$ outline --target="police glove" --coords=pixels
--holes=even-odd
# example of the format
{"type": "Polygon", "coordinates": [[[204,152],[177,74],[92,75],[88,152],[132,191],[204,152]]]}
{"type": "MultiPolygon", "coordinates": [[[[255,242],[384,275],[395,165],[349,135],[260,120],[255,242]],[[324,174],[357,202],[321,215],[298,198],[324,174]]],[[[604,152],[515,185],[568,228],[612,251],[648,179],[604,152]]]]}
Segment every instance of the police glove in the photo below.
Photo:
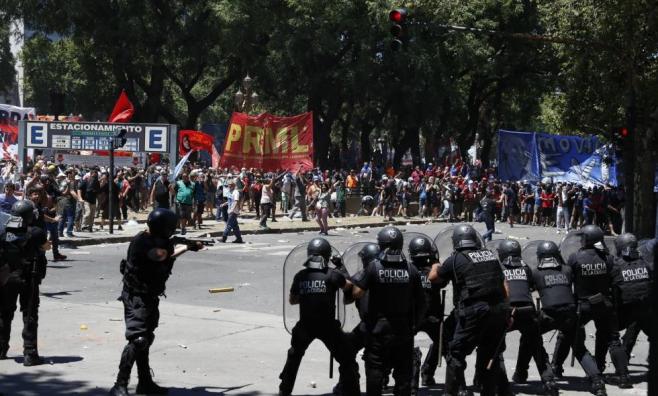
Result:
{"type": "Polygon", "coordinates": [[[339,256],[332,256],[330,260],[334,265],[337,268],[339,268],[343,266],[343,261],[341,257],[339,256]]]}

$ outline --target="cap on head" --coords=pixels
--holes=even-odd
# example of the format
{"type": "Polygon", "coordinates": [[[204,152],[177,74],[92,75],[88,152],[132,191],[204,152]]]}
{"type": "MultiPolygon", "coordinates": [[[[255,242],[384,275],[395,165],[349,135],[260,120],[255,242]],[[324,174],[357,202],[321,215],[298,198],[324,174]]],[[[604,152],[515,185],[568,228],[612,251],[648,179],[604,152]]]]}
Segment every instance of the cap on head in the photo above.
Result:
{"type": "Polygon", "coordinates": [[[161,208],[157,208],[150,213],[147,219],[147,224],[149,228],[149,231],[152,235],[163,238],[169,238],[174,234],[178,223],[178,217],[175,212],[168,209],[161,208]]]}
{"type": "Polygon", "coordinates": [[[386,226],[379,231],[377,235],[377,242],[381,250],[391,249],[394,250],[401,250],[403,246],[403,236],[401,232],[398,228],[391,226],[386,226]]]}
{"type": "Polygon", "coordinates": [[[480,243],[477,234],[476,230],[471,226],[466,224],[462,224],[455,227],[452,237],[453,247],[456,250],[467,249],[467,248],[471,249],[480,247],[480,243]]]}

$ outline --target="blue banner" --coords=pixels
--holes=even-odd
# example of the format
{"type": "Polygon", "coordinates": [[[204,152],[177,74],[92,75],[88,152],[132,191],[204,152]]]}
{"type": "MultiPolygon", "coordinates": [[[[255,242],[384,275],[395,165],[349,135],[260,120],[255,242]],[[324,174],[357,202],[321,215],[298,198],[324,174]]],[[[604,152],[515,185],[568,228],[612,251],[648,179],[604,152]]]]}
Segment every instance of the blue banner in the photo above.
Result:
{"type": "Polygon", "coordinates": [[[585,186],[609,184],[617,186],[615,151],[609,145],[601,145],[595,136],[586,137],[554,135],[543,133],[501,131],[499,133],[498,155],[499,161],[499,177],[504,180],[520,180],[539,181],[548,178],[555,182],[561,181],[581,184],[585,186]]]}
{"type": "Polygon", "coordinates": [[[535,133],[499,130],[498,137],[498,175],[501,180],[509,181],[527,180],[533,182],[540,180],[539,169],[539,164],[537,158],[535,137],[535,133]]]}

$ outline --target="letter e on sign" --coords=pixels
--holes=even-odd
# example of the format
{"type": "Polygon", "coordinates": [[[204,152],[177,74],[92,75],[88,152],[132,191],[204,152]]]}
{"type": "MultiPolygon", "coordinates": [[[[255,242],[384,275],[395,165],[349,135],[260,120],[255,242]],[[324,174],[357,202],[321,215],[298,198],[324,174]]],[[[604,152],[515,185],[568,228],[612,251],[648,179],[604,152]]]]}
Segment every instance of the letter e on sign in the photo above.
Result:
{"type": "Polygon", "coordinates": [[[26,147],[41,147],[45,148],[48,147],[48,129],[46,123],[33,123],[28,123],[26,128],[27,134],[26,147]]]}
{"type": "Polygon", "coordinates": [[[146,126],[145,129],[145,134],[144,151],[149,152],[167,152],[168,126],[146,126]]]}

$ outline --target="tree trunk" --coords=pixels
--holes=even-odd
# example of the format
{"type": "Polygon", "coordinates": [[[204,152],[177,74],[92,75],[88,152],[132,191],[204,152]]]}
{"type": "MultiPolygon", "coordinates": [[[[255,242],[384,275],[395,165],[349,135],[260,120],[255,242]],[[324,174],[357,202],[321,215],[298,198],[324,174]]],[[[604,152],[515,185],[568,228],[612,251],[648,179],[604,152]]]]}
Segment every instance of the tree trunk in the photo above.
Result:
{"type": "MultiPolygon", "coordinates": [[[[626,185],[627,190],[633,190],[633,201],[627,201],[627,207],[632,205],[632,213],[637,215],[632,217],[632,229],[638,238],[649,238],[655,236],[656,218],[656,206],[655,195],[653,188],[655,181],[656,164],[655,149],[657,143],[656,134],[656,129],[658,122],[652,120],[652,125],[641,133],[634,133],[635,147],[640,147],[641,149],[635,150],[633,158],[626,157],[626,163],[631,162],[636,163],[634,176],[632,186],[626,185]]],[[[655,114],[658,115],[658,108],[655,114]]]]}
{"type": "Polygon", "coordinates": [[[360,140],[361,152],[361,160],[364,162],[370,161],[372,158],[372,149],[370,141],[370,135],[373,129],[372,125],[368,123],[364,122],[361,126],[360,140]]]}

